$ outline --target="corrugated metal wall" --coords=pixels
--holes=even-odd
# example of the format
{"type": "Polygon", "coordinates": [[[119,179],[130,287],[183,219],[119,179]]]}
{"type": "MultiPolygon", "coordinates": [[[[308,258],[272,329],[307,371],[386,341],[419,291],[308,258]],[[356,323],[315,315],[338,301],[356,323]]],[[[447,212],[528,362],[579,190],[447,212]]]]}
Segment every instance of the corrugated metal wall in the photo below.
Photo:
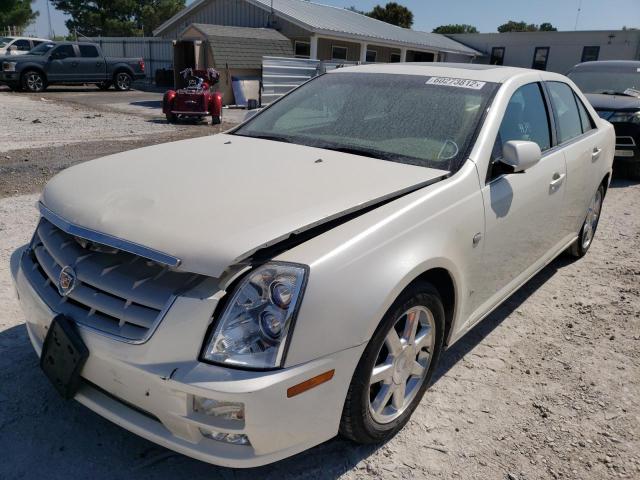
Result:
{"type": "Polygon", "coordinates": [[[173,69],[173,45],[172,41],[154,37],[104,37],[102,38],[95,38],[92,40],[100,45],[105,56],[110,57],[140,57],[144,59],[146,76],[150,79],[154,78],[156,70],[161,69],[173,69]]]}
{"type": "Polygon", "coordinates": [[[294,58],[272,57],[264,56],[262,66],[262,93],[261,95],[262,105],[268,105],[303,83],[320,74],[346,65],[356,65],[360,62],[333,62],[313,60],[301,58],[294,58]]]}

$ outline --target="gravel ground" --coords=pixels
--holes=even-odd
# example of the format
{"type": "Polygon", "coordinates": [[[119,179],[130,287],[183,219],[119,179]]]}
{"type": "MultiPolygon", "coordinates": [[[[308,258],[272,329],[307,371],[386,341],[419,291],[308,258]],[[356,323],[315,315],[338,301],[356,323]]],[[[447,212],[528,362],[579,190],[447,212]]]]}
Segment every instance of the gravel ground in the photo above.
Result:
{"type": "Polygon", "coordinates": [[[208,465],[161,448],[114,425],[76,403],[61,400],[38,369],[38,361],[27,339],[23,316],[14,297],[8,266],[10,254],[29,239],[36,223],[35,194],[0,198],[0,449],[4,461],[0,462],[0,478],[80,478],[111,479],[130,478],[155,479],[186,478],[200,479],[403,478],[490,479],[579,479],[640,478],[640,216],[640,184],[615,179],[605,201],[599,230],[589,254],[577,263],[563,257],[553,262],[445,354],[431,386],[408,426],[385,445],[361,447],[337,438],[304,453],[271,466],[248,471],[236,471],[208,465]]]}

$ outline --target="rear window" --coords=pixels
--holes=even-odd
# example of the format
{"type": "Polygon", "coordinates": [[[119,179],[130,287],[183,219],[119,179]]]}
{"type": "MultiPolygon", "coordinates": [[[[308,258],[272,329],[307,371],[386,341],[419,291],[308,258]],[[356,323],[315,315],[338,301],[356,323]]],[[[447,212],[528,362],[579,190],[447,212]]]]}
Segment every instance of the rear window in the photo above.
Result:
{"type": "Polygon", "coordinates": [[[488,103],[497,87],[495,83],[439,77],[393,74],[337,72],[320,76],[292,92],[259,114],[233,133],[240,135],[263,138],[363,155],[384,160],[455,171],[465,159],[488,103]]]}
{"type": "Polygon", "coordinates": [[[90,58],[99,57],[99,55],[98,51],[96,47],[92,45],[81,45],[79,46],[81,57],[86,58],[90,58]]]}

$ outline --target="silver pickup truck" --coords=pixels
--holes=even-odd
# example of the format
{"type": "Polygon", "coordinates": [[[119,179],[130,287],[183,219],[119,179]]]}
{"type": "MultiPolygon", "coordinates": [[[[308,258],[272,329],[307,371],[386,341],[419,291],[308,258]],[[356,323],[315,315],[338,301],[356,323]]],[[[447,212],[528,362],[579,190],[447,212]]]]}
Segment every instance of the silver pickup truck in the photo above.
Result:
{"type": "Polygon", "coordinates": [[[145,65],[142,58],[119,58],[105,57],[97,44],[83,42],[44,42],[24,55],[1,58],[0,84],[5,84],[14,90],[23,90],[31,92],[40,92],[52,84],[95,84],[100,88],[106,90],[112,86],[121,91],[129,90],[134,79],[141,79],[145,77],[145,65]]]}

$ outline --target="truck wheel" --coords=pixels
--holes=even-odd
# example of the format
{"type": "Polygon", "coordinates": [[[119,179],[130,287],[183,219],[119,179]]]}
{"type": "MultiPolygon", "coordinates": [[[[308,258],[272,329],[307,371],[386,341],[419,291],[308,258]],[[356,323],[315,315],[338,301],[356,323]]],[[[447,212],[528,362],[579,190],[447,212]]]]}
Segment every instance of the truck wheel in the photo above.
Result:
{"type": "Polygon", "coordinates": [[[616,166],[624,177],[635,180],[640,180],[640,161],[633,162],[627,162],[620,164],[616,166]]]}
{"type": "Polygon", "coordinates": [[[213,115],[211,121],[211,125],[218,125],[222,123],[221,116],[222,115],[213,115]]]}
{"type": "Polygon", "coordinates": [[[96,86],[101,90],[105,91],[109,89],[111,87],[112,83],[113,82],[108,81],[104,81],[104,82],[97,83],[96,86]]]}
{"type": "Polygon", "coordinates": [[[404,426],[419,403],[430,381],[443,345],[445,318],[443,303],[437,290],[430,284],[420,282],[406,289],[388,310],[372,337],[359,362],[352,379],[344,405],[340,427],[340,434],[358,443],[376,443],[388,440],[404,426]]]}
{"type": "Polygon", "coordinates": [[[175,123],[177,119],[176,115],[172,113],[166,113],[166,119],[168,123],[175,123]]]}
{"type": "Polygon", "coordinates": [[[23,89],[29,92],[34,93],[38,93],[44,91],[46,88],[46,80],[43,74],[37,71],[33,70],[29,70],[22,75],[22,85],[23,89]]]}
{"type": "Polygon", "coordinates": [[[122,91],[126,91],[130,90],[131,86],[133,80],[131,75],[126,72],[118,72],[115,77],[115,86],[116,90],[122,91]]]}

